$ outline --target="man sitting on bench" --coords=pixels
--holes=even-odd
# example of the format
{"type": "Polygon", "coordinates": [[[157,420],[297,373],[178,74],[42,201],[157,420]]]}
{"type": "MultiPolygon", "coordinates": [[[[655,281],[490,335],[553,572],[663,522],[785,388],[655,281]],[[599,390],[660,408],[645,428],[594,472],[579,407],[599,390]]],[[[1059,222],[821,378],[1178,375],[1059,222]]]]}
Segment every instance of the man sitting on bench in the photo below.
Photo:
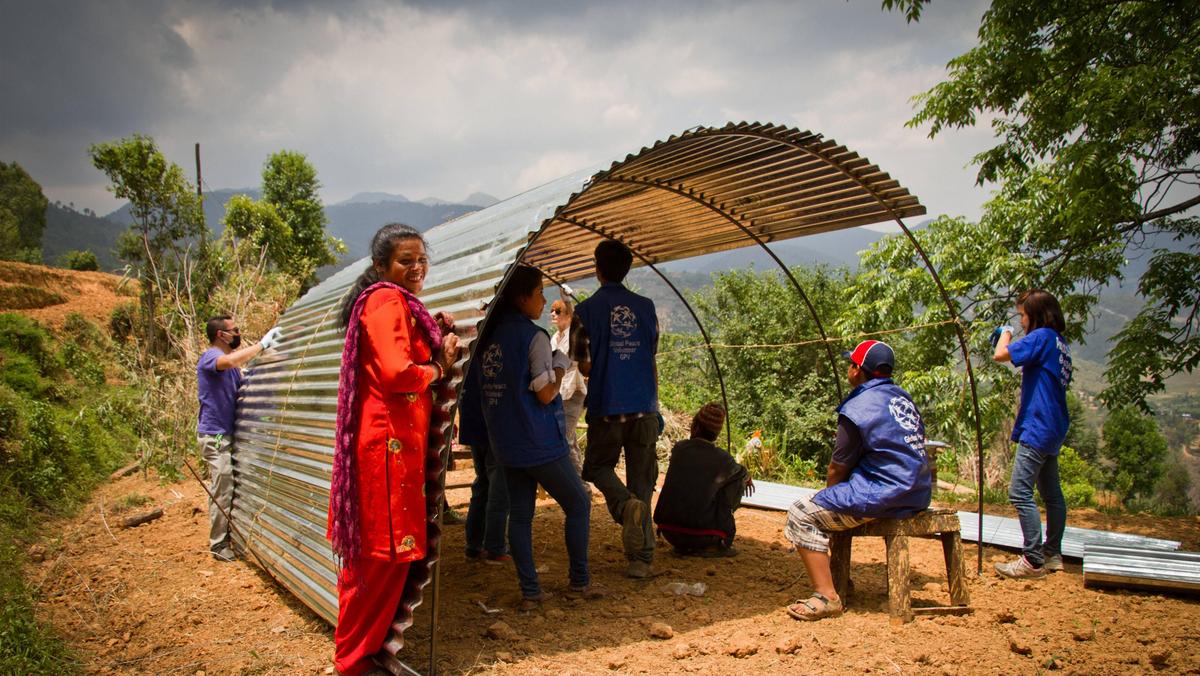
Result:
{"type": "Polygon", "coordinates": [[[921,417],[910,395],[892,382],[895,354],[887,344],[868,339],[843,355],[849,359],[848,380],[853,389],[838,409],[837,441],[827,472],[827,488],[790,506],[784,534],[799,552],[814,590],[811,596],[786,608],[790,616],[800,620],[816,620],[841,615],[844,606],[833,585],[829,552],[829,533],[851,529],[877,518],[906,518],[927,509],[932,496],[932,477],[924,451],[925,432],[921,417]]]}

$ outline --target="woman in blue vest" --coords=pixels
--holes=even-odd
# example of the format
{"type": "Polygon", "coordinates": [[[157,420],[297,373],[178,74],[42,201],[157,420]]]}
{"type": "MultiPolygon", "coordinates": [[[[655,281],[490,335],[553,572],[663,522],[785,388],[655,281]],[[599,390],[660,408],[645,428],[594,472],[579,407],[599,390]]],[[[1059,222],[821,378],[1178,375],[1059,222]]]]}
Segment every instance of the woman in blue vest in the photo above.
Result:
{"type": "Polygon", "coordinates": [[[995,564],[996,572],[1010,578],[1042,578],[1049,571],[1062,571],[1061,545],[1066,522],[1066,506],[1059,479],[1058,456],[1069,427],[1066,395],[1072,376],[1072,361],[1069,346],[1061,334],[1065,331],[1065,320],[1058,300],[1046,291],[1035,289],[1021,294],[1016,304],[1025,337],[1012,341],[1012,326],[998,327],[993,334],[995,361],[1012,363],[1022,369],[1020,402],[1011,440],[1018,444],[1012,471],[1009,498],[1017,512],[1023,535],[1023,554],[1012,562],[995,564]],[[1035,484],[1046,507],[1046,537],[1043,543],[1040,514],[1033,495],[1035,484]]]}
{"type": "Polygon", "coordinates": [[[570,591],[591,599],[600,594],[590,583],[587,557],[591,499],[570,459],[559,385],[569,361],[565,354],[551,351],[549,334],[535,322],[540,319],[545,305],[540,271],[520,264],[502,289],[499,304],[472,357],[478,361],[479,390],[489,441],[499,462],[504,466],[510,504],[509,541],[523,599],[521,609],[531,610],[548,596],[540,586],[532,552],[532,525],[537,487],[540,483],[565,512],[565,537],[569,560],[570,591]]]}

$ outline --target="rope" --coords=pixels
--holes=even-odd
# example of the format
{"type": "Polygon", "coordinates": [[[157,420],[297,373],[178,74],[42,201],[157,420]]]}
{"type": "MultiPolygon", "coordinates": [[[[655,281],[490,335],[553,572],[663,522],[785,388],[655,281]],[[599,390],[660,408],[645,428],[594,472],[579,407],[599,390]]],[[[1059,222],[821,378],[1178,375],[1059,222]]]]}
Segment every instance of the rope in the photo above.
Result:
{"type": "MultiPolygon", "coordinates": [[[[730,344],[712,343],[707,347],[726,349],[762,349],[794,347],[831,342],[841,342],[873,336],[884,335],[903,332],[910,330],[935,327],[957,323],[957,318],[930,323],[911,325],[899,328],[872,332],[868,332],[824,339],[820,338],[794,342],[771,344],[730,344]]],[[[706,348],[705,344],[697,344],[658,353],[658,357],[706,348]]]]}

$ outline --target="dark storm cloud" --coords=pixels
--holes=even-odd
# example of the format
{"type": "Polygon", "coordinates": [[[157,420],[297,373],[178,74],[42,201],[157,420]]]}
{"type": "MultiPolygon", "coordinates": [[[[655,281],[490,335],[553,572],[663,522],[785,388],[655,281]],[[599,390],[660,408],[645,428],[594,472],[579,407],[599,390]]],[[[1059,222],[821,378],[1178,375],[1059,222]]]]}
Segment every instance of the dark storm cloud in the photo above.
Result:
{"type": "Polygon", "coordinates": [[[105,133],[135,127],[172,112],[175,74],[193,65],[193,52],[169,24],[170,14],[154,11],[157,7],[140,3],[47,1],[7,3],[0,28],[0,116],[4,121],[0,138],[11,134],[84,131],[105,133]]]}

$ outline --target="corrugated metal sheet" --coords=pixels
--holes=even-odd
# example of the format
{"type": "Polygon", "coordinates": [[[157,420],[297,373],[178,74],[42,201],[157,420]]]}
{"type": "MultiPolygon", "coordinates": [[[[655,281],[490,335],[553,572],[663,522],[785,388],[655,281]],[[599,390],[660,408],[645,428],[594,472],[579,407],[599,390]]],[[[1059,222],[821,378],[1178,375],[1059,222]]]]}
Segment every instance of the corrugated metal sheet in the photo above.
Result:
{"type": "MultiPolygon", "coordinates": [[[[1067,526],[1065,530],[1062,549],[1065,556],[1075,558],[1084,558],[1085,552],[1097,547],[1118,548],[1168,552],[1180,549],[1181,542],[1129,534],[1067,526]]],[[[798,499],[816,493],[815,489],[755,480],[755,495],[743,499],[742,504],[748,506],[785,511],[798,499]]],[[[987,545],[1019,550],[1023,544],[1023,538],[1019,523],[1016,519],[984,514],[983,519],[983,542],[987,545]]],[[[979,542],[978,514],[974,512],[960,511],[961,536],[964,541],[979,542]]]]}
{"type": "Polygon", "coordinates": [[[1083,556],[1084,582],[1086,586],[1110,586],[1133,587],[1170,591],[1200,592],[1200,552],[1166,552],[1154,549],[1141,549],[1124,546],[1113,546],[1088,544],[1083,556]]]}
{"type": "MultiPolygon", "coordinates": [[[[432,264],[422,297],[431,310],[454,312],[465,344],[470,344],[485,301],[490,301],[509,268],[518,260],[538,267],[556,282],[570,281],[592,276],[592,250],[601,237],[620,239],[653,264],[751,245],[753,236],[767,242],[926,213],[915,197],[866,159],[814,133],[756,122],[692,130],[647,147],[604,170],[589,168],[436,227],[426,233],[432,264]]],[[[336,585],[333,560],[324,538],[342,334],[333,326],[339,299],[368,262],[363,258],[309,291],[280,317],[285,339],[278,353],[254,365],[241,394],[236,438],[234,519],[249,541],[242,541],[284,586],[331,623],[336,619],[336,585]]],[[[431,550],[440,536],[435,509],[441,498],[442,451],[464,360],[442,393],[431,442],[428,487],[431,550]]],[[[432,571],[433,558],[414,566],[385,651],[394,657],[432,571]]],[[[381,223],[363,223],[362,228],[373,231],[381,223]]]]}

